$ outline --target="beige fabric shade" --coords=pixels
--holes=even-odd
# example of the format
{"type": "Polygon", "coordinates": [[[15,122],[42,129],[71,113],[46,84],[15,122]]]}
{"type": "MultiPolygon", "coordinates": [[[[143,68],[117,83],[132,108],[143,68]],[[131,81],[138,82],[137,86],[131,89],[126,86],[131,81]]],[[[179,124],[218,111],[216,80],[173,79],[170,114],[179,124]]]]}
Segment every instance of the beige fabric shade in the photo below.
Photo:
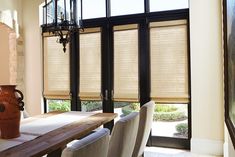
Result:
{"type": "Polygon", "coordinates": [[[114,27],[114,98],[113,96],[114,101],[138,101],[139,97],[138,92],[139,94],[138,79],[138,28],[136,24],[134,25],[126,25],[118,26],[114,27]]]}
{"type": "Polygon", "coordinates": [[[154,22],[150,24],[150,40],[151,62],[151,98],[157,102],[161,102],[170,103],[172,102],[177,103],[189,103],[188,70],[188,60],[187,25],[186,20],[175,20],[177,21],[159,22],[154,22]]]}
{"type": "Polygon", "coordinates": [[[49,99],[69,99],[70,97],[69,92],[70,94],[70,76],[69,67],[70,69],[69,60],[69,45],[68,43],[66,49],[66,53],[63,52],[63,48],[60,44],[56,42],[58,37],[44,37],[44,43],[43,41],[44,47],[44,96],[49,99]]]}
{"type": "Polygon", "coordinates": [[[79,96],[81,100],[100,100],[101,98],[100,94],[101,92],[101,35],[100,28],[93,28],[91,29],[87,29],[83,32],[81,32],[80,37],[80,81],[79,92],[79,96]]]}
{"type": "MultiPolygon", "coordinates": [[[[151,82],[151,98],[156,102],[161,103],[189,103],[189,98],[188,48],[187,37],[188,33],[186,20],[172,20],[174,21],[154,22],[150,23],[149,30],[150,28],[151,82]]],[[[134,102],[139,101],[139,91],[138,52],[139,48],[138,35],[138,24],[132,24],[128,25],[122,25],[113,27],[114,45],[114,80],[113,101],[119,101],[134,102]]],[[[79,58],[80,68],[79,96],[81,100],[101,100],[101,32],[100,28],[89,28],[80,33],[80,54],[79,58]]],[[[70,75],[69,70],[70,66],[69,59],[69,52],[63,53],[63,49],[61,45],[56,43],[57,37],[44,37],[44,95],[46,98],[57,99],[70,99],[70,75]]],[[[69,44],[67,47],[67,51],[69,51],[69,44]]]]}

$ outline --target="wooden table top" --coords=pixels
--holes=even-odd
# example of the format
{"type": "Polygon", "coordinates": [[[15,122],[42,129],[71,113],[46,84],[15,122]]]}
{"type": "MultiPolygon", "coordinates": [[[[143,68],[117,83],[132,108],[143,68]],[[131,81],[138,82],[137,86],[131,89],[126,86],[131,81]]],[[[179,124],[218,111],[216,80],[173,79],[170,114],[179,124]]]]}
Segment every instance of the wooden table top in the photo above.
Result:
{"type": "MultiPolygon", "coordinates": [[[[1,152],[0,153],[0,157],[29,157],[33,156],[37,157],[42,156],[63,147],[68,143],[75,139],[78,139],[88,134],[93,130],[110,121],[114,119],[118,115],[115,113],[97,113],[95,114],[90,116],[86,118],[76,121],[47,133],[38,137],[35,139],[26,142],[8,149],[1,152]]],[[[44,114],[34,117],[37,119],[42,118],[46,118],[60,113],[62,112],[53,112],[45,114],[44,114]]],[[[23,123],[27,123],[33,119],[31,119],[27,120],[27,119],[23,121],[23,123]]]]}

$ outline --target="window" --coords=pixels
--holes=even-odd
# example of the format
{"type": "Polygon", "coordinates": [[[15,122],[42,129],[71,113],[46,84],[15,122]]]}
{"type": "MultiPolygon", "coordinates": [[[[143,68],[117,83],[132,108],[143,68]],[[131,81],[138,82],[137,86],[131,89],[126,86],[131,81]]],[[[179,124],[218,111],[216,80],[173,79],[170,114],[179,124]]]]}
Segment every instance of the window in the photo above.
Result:
{"type": "Polygon", "coordinates": [[[102,103],[100,95],[101,93],[101,33],[100,28],[88,28],[81,32],[80,37],[80,81],[79,92],[79,96],[82,101],[81,102],[81,107],[82,111],[89,112],[102,112],[102,103]]]}
{"type": "Polygon", "coordinates": [[[171,10],[182,9],[190,7],[188,5],[188,0],[150,0],[150,12],[159,11],[164,11],[171,10]]]}
{"type": "Polygon", "coordinates": [[[81,101],[81,105],[83,113],[84,112],[102,112],[103,107],[102,106],[102,101],[81,101]]]}
{"type": "Polygon", "coordinates": [[[156,103],[155,108],[154,117],[153,115],[152,132],[152,136],[171,137],[185,139],[189,138],[188,137],[188,130],[189,132],[188,123],[188,106],[185,104],[166,104],[156,103]]]}
{"type": "Polygon", "coordinates": [[[138,99],[138,90],[139,92],[138,85],[138,27],[137,23],[132,25],[125,25],[115,26],[114,29],[114,100],[117,101],[137,101],[138,99]]]}
{"type": "MultiPolygon", "coordinates": [[[[74,109],[80,109],[86,112],[114,112],[119,114],[115,121],[129,113],[138,111],[143,104],[151,99],[156,102],[151,140],[153,145],[166,146],[160,142],[165,141],[173,147],[180,148],[189,148],[191,135],[190,132],[190,111],[189,73],[188,42],[188,22],[187,24],[188,12],[187,5],[184,7],[175,6],[162,7],[160,0],[156,0],[159,4],[154,4],[153,0],[150,0],[150,7],[151,13],[144,13],[144,0],[128,0],[128,2],[121,0],[110,0],[110,11],[111,17],[106,17],[106,9],[102,10],[101,8],[105,8],[105,0],[88,0],[83,2],[83,12],[84,18],[90,20],[83,20],[84,31],[80,31],[79,41],[79,57],[71,64],[71,68],[74,80],[78,79],[78,86],[75,80],[74,85],[71,92],[78,93],[78,97],[72,97],[71,106],[74,109]],[[181,9],[180,11],[174,11],[164,12],[164,15],[158,11],[172,10],[181,9]],[[78,70],[77,76],[73,73],[78,70]],[[130,16],[136,13],[140,15],[130,16]]],[[[104,126],[111,128],[114,123],[112,122],[104,126]]],[[[172,0],[176,3],[184,0],[172,0]]],[[[62,47],[58,47],[58,51],[62,51],[62,47]]],[[[73,51],[74,56],[78,51],[73,51]]],[[[49,98],[54,99],[45,95],[49,98]]]]}
{"type": "Polygon", "coordinates": [[[177,20],[173,21],[155,22],[150,23],[150,43],[151,65],[151,97],[156,103],[154,115],[154,120],[152,130],[152,136],[171,137],[184,139],[188,139],[189,135],[188,134],[189,127],[188,126],[188,103],[190,103],[189,98],[189,90],[188,83],[189,85],[188,61],[187,24],[186,20],[177,20]]]}
{"type": "Polygon", "coordinates": [[[144,0],[110,0],[111,2],[111,16],[123,15],[139,13],[144,13],[144,0]]]}
{"type": "Polygon", "coordinates": [[[69,68],[70,70],[69,61],[69,49],[68,44],[66,49],[67,51],[65,54],[61,45],[62,44],[56,43],[57,37],[44,37],[44,97],[48,98],[49,99],[58,99],[56,98],[63,99],[68,99],[71,97],[69,96],[70,90],[70,75],[69,68]]]}
{"type": "Polygon", "coordinates": [[[106,15],[106,5],[105,0],[86,0],[82,1],[83,3],[83,19],[97,18],[101,17],[105,17],[106,15]]]}
{"type": "Polygon", "coordinates": [[[70,111],[71,107],[70,101],[68,100],[61,100],[57,99],[57,100],[56,100],[51,99],[47,100],[47,105],[48,109],[47,110],[48,112],[53,111],[70,111]]]}

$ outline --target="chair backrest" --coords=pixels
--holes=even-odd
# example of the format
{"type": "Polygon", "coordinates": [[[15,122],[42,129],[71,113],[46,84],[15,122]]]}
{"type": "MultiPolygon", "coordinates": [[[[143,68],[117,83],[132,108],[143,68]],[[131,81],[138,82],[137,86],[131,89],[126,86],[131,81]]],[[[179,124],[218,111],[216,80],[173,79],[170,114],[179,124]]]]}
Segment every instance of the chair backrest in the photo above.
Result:
{"type": "Polygon", "coordinates": [[[133,157],[141,157],[143,155],[145,146],[146,146],[149,136],[152,125],[153,120],[153,116],[155,103],[154,101],[150,101],[142,106],[140,110],[140,115],[139,126],[136,140],[134,150],[132,156],[133,157]]]}
{"type": "Polygon", "coordinates": [[[108,157],[131,157],[133,151],[136,138],[137,134],[139,119],[139,113],[137,112],[133,112],[117,121],[113,129],[110,140],[108,152],[108,157]]]}
{"type": "Polygon", "coordinates": [[[106,157],[107,155],[108,150],[109,136],[110,132],[108,129],[104,128],[102,128],[95,132],[73,143],[62,151],[62,157],[106,157]]]}

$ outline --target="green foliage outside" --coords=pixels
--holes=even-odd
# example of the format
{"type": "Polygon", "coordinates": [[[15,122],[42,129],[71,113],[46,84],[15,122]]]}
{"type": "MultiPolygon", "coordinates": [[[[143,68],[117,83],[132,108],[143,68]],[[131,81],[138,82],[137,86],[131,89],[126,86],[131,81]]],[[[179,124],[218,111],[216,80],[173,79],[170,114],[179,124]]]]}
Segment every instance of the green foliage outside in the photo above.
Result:
{"type": "MultiPolygon", "coordinates": [[[[177,107],[172,105],[162,104],[159,104],[155,105],[155,111],[153,116],[153,120],[156,121],[176,121],[183,120],[187,118],[186,111],[184,107],[177,107]]],[[[70,111],[70,101],[68,100],[50,100],[49,99],[48,104],[49,111],[59,110],[60,111],[70,111]]],[[[119,102],[115,102],[114,105],[115,108],[118,108],[122,107],[122,111],[123,115],[127,115],[131,113],[132,112],[137,112],[140,110],[140,106],[139,103],[119,102]]],[[[82,101],[81,103],[82,107],[82,111],[90,112],[100,110],[102,110],[102,102],[100,101],[82,101]]]]}
{"type": "Polygon", "coordinates": [[[138,112],[140,110],[140,106],[139,103],[131,103],[128,105],[123,107],[122,109],[122,113],[125,115],[127,115],[131,113],[132,112],[138,112]]]}
{"type": "Polygon", "coordinates": [[[82,101],[81,104],[82,107],[82,111],[90,112],[100,110],[102,110],[102,102],[100,101],[82,101]]]}
{"type": "MultiPolygon", "coordinates": [[[[154,121],[178,121],[183,120],[187,118],[186,112],[184,107],[177,107],[172,105],[162,104],[157,104],[159,105],[155,105],[154,113],[153,118],[154,121]]],[[[140,108],[138,103],[132,103],[128,106],[126,106],[122,108],[122,113],[125,115],[127,115],[131,113],[131,112],[135,112],[139,111],[140,108]]]]}
{"type": "Polygon", "coordinates": [[[183,120],[187,118],[184,108],[185,107],[177,107],[173,105],[161,104],[157,104],[159,105],[155,105],[155,111],[153,117],[154,120],[156,121],[160,120],[158,121],[176,121],[183,120]]]}
{"type": "Polygon", "coordinates": [[[51,111],[56,111],[54,110],[59,111],[70,111],[70,101],[68,100],[49,100],[48,103],[48,110],[51,111]]]}
{"type": "MultiPolygon", "coordinates": [[[[102,102],[100,101],[82,101],[81,103],[82,107],[82,111],[90,112],[100,110],[102,110],[102,102]]],[[[123,107],[129,105],[129,103],[125,102],[115,102],[114,104],[114,108],[118,108],[123,107]]]]}
{"type": "Polygon", "coordinates": [[[118,108],[123,107],[130,105],[130,103],[128,102],[114,102],[114,108],[118,108]]]}
{"type": "MultiPolygon", "coordinates": [[[[53,111],[57,110],[62,111],[70,111],[70,101],[68,100],[48,100],[48,107],[49,111],[53,111]]],[[[90,112],[100,110],[102,110],[102,102],[100,101],[81,101],[82,111],[90,112]]],[[[114,108],[118,108],[126,106],[130,104],[131,103],[125,102],[115,102],[114,104],[114,108]]],[[[132,109],[136,109],[136,107],[132,107],[132,109]]]]}
{"type": "Polygon", "coordinates": [[[187,116],[186,116],[184,111],[177,111],[179,110],[172,112],[155,112],[153,116],[154,121],[159,121],[157,120],[162,121],[178,121],[183,120],[187,118],[187,116]]]}
{"type": "Polygon", "coordinates": [[[177,110],[178,108],[174,106],[170,105],[165,105],[159,104],[161,105],[156,105],[154,110],[156,111],[154,112],[172,112],[177,110]]]}
{"type": "Polygon", "coordinates": [[[181,123],[176,125],[176,129],[177,133],[181,135],[186,136],[188,135],[188,124],[186,123],[181,123]]]}

